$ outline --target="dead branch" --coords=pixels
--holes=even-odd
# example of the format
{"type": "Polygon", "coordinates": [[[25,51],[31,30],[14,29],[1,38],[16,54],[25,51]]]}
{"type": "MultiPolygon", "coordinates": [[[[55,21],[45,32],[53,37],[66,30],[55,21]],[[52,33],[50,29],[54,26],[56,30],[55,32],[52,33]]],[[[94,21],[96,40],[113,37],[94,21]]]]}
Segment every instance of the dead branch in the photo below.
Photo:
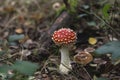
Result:
{"type": "Polygon", "coordinates": [[[40,38],[40,40],[41,38],[40,43],[42,43],[42,47],[41,45],[42,49],[43,49],[47,50],[46,49],[48,50],[51,44],[52,40],[51,41],[51,36],[55,30],[59,29],[60,28],[64,27],[70,22],[72,22],[69,20],[72,20],[70,16],[67,11],[65,11],[61,13],[61,15],[57,18],[53,24],[49,29],[49,30],[42,34],[43,36],[40,38]]]}

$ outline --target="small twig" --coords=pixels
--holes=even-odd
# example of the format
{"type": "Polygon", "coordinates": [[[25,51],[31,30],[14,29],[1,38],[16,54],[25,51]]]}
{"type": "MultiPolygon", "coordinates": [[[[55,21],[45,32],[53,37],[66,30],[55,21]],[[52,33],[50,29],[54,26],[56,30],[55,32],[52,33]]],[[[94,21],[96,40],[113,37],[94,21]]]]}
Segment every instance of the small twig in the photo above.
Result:
{"type": "Polygon", "coordinates": [[[14,21],[18,16],[15,16],[9,20],[5,25],[5,27],[8,27],[10,23],[14,21]]]}
{"type": "Polygon", "coordinates": [[[8,57],[7,57],[0,59],[0,61],[3,61],[11,58],[17,55],[19,55],[19,53],[14,53],[14,54],[8,57]]]}
{"type": "Polygon", "coordinates": [[[71,71],[73,69],[68,68],[65,64],[61,63],[62,65],[71,71]]]}
{"type": "Polygon", "coordinates": [[[11,23],[19,16],[16,16],[12,17],[9,21],[4,23],[3,25],[5,28],[0,32],[2,32],[8,28],[9,26],[10,28],[10,23],[11,23]]]}
{"type": "Polygon", "coordinates": [[[51,59],[49,58],[53,55],[49,56],[47,60],[44,62],[43,66],[40,71],[40,75],[48,63],[48,61],[51,59]]]}
{"type": "Polygon", "coordinates": [[[24,56],[23,50],[19,53],[21,53],[20,58],[21,62],[23,59],[23,54],[24,56]]]}
{"type": "Polygon", "coordinates": [[[36,5],[40,11],[40,6],[38,2],[37,1],[39,0],[33,0],[36,5]]]}
{"type": "Polygon", "coordinates": [[[90,75],[84,67],[82,65],[83,70],[84,70],[91,80],[93,80],[90,75]]]}

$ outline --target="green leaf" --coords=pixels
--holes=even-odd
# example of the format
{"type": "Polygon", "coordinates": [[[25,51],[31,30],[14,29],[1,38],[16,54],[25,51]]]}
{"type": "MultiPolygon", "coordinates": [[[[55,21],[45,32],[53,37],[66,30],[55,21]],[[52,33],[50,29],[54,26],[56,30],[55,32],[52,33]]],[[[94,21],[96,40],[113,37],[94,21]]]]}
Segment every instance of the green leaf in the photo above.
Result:
{"type": "Polygon", "coordinates": [[[21,35],[15,34],[14,35],[10,35],[8,38],[8,39],[10,42],[17,41],[24,38],[25,37],[24,34],[19,34],[21,35]]]}
{"type": "Polygon", "coordinates": [[[4,50],[0,51],[0,56],[6,53],[6,51],[2,51],[4,50]]]}
{"type": "Polygon", "coordinates": [[[86,23],[90,26],[96,26],[97,24],[93,21],[89,22],[86,23]]]}
{"type": "Polygon", "coordinates": [[[74,12],[72,13],[76,12],[76,8],[78,4],[78,0],[68,0],[68,2],[70,5],[70,12],[74,12]]]}
{"type": "Polygon", "coordinates": [[[102,10],[103,16],[105,19],[108,19],[109,17],[108,9],[109,10],[111,6],[110,4],[105,4],[102,10]]]}
{"type": "Polygon", "coordinates": [[[12,46],[17,46],[17,42],[9,42],[9,45],[12,46]]]}
{"type": "Polygon", "coordinates": [[[4,40],[0,39],[0,45],[3,44],[3,41],[4,40]]]}
{"type": "Polygon", "coordinates": [[[91,7],[88,5],[83,5],[82,7],[85,9],[89,9],[91,7]]]}
{"type": "Polygon", "coordinates": [[[0,73],[7,73],[9,69],[10,71],[11,67],[8,65],[3,65],[1,66],[0,67],[0,73]]]}
{"type": "Polygon", "coordinates": [[[109,42],[95,50],[95,53],[99,54],[112,53],[112,59],[115,60],[120,59],[120,41],[113,41],[109,42]]]}
{"type": "Polygon", "coordinates": [[[26,61],[16,61],[14,65],[12,67],[13,69],[25,75],[33,75],[36,70],[38,69],[38,65],[37,64],[26,61]]]}
{"type": "Polygon", "coordinates": [[[76,17],[81,18],[87,16],[87,14],[81,14],[76,17]]]}

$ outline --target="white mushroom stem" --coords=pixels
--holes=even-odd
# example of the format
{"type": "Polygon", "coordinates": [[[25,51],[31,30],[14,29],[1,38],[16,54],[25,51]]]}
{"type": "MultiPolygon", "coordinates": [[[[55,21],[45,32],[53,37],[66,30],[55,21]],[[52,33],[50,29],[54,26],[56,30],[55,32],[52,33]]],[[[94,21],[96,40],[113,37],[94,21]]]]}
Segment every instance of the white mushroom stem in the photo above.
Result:
{"type": "Polygon", "coordinates": [[[71,67],[70,61],[71,63],[69,55],[69,49],[67,47],[63,47],[60,49],[61,55],[61,63],[59,67],[61,73],[68,74],[68,71],[70,71],[71,67]]]}

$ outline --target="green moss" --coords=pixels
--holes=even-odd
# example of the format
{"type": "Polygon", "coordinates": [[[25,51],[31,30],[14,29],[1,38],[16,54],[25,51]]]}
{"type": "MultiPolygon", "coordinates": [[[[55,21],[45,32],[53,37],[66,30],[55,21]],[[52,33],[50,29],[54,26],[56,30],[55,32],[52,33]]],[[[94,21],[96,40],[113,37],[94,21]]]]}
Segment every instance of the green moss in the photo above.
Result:
{"type": "Polygon", "coordinates": [[[63,4],[59,10],[57,12],[57,16],[62,12],[66,10],[71,14],[76,13],[76,9],[78,4],[78,0],[68,0],[68,4],[70,5],[70,9],[67,9],[65,5],[63,4]]]}
{"type": "Polygon", "coordinates": [[[70,5],[70,10],[67,10],[71,13],[75,13],[76,11],[77,6],[78,4],[78,0],[68,0],[68,2],[70,5]]]}

